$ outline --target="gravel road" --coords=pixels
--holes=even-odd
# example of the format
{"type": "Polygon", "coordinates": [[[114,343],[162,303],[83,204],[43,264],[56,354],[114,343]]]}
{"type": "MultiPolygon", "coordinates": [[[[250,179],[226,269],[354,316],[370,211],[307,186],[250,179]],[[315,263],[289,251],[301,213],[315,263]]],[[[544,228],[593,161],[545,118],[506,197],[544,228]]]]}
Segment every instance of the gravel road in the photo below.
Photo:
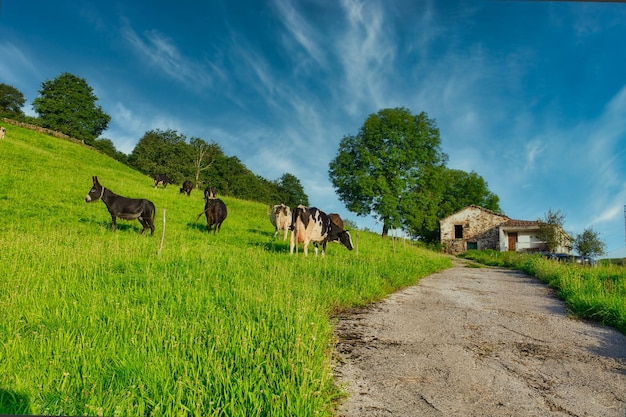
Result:
{"type": "Polygon", "coordinates": [[[471,268],[455,259],[455,267],[422,279],[417,285],[394,294],[381,303],[344,313],[337,324],[337,380],[349,394],[338,406],[337,415],[343,417],[396,416],[607,416],[626,417],[626,336],[608,327],[572,318],[553,290],[538,280],[520,272],[496,268],[471,268]]]}

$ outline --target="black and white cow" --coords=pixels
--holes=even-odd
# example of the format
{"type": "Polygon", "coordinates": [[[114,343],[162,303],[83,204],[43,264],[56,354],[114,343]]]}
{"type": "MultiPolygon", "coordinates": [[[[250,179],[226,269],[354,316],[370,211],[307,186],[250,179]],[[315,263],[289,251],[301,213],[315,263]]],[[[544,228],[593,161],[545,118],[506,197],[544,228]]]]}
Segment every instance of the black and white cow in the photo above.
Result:
{"type": "Polygon", "coordinates": [[[174,183],[172,179],[170,178],[165,174],[155,174],[154,177],[154,185],[156,189],[158,185],[162,185],[164,189],[165,188],[166,188],[168,184],[172,184],[174,183]]]}
{"type": "Polygon", "coordinates": [[[315,246],[315,254],[318,255],[318,244],[322,244],[322,255],[324,255],[327,243],[337,241],[350,250],[354,249],[349,231],[344,230],[331,221],[330,217],[325,213],[314,207],[309,208],[299,205],[294,211],[292,215],[292,231],[290,245],[290,253],[297,252],[297,246],[301,241],[304,245],[304,254],[308,256],[308,246],[311,241],[315,246]]]}

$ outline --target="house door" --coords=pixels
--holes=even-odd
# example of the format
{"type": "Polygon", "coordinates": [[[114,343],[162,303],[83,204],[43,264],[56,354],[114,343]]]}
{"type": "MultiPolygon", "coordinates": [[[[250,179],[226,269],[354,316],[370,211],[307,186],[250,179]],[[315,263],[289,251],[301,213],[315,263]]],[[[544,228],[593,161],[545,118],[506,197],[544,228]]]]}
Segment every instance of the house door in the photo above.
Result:
{"type": "Polygon", "coordinates": [[[508,233],[508,250],[511,251],[515,251],[516,249],[516,244],[518,240],[518,234],[516,233],[508,233]]]}

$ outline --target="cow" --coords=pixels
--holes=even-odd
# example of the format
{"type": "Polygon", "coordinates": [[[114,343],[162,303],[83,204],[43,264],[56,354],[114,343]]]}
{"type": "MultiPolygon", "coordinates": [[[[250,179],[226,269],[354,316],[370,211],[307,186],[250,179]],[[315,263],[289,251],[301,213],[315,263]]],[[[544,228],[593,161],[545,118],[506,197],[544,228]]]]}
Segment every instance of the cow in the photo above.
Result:
{"type": "Polygon", "coordinates": [[[170,178],[165,174],[155,174],[154,177],[154,185],[157,189],[158,185],[162,185],[164,189],[166,188],[168,184],[172,184],[174,183],[172,179],[170,178]]]}
{"type": "Polygon", "coordinates": [[[291,226],[292,220],[292,216],[291,211],[289,207],[282,203],[279,205],[275,205],[271,208],[270,215],[270,220],[275,229],[274,239],[277,235],[282,229],[284,232],[284,236],[283,240],[287,240],[288,232],[291,226]]]}
{"type": "Polygon", "coordinates": [[[0,126],[0,139],[4,139],[5,137],[6,132],[6,128],[0,126]]]}
{"type": "Polygon", "coordinates": [[[217,190],[215,186],[207,186],[204,190],[204,197],[206,201],[208,199],[212,199],[216,198],[217,194],[217,190]]]}
{"type": "Polygon", "coordinates": [[[129,198],[117,195],[110,190],[102,186],[99,182],[97,176],[92,176],[93,186],[84,199],[88,203],[101,199],[105,204],[112,218],[112,230],[116,230],[116,217],[123,219],[130,220],[138,219],[143,227],[141,234],[143,234],[147,228],[150,228],[152,236],[154,233],[154,225],[155,207],[153,203],[146,199],[141,199],[129,198]]]}
{"type": "Polygon", "coordinates": [[[191,192],[193,188],[193,184],[191,181],[187,180],[185,181],[184,181],[181,188],[180,187],[180,192],[181,194],[186,193],[189,198],[191,192]]]}
{"type": "Polygon", "coordinates": [[[214,234],[221,230],[221,226],[227,215],[227,209],[225,203],[220,199],[215,198],[217,192],[215,187],[207,187],[205,190],[205,210],[199,214],[195,221],[197,221],[202,214],[205,214],[207,222],[207,229],[210,234],[213,225],[214,227],[214,234]]]}
{"type": "Polygon", "coordinates": [[[328,215],[331,221],[340,228],[343,229],[344,227],[343,221],[338,213],[330,213],[328,215]]]}
{"type": "Polygon", "coordinates": [[[344,230],[331,221],[329,216],[322,211],[314,207],[309,208],[299,205],[294,211],[292,216],[290,249],[290,253],[293,253],[299,243],[303,241],[304,247],[304,254],[308,256],[308,246],[311,241],[315,246],[315,254],[318,255],[318,244],[321,243],[322,247],[322,255],[325,255],[326,246],[328,242],[339,242],[349,250],[353,249],[351,237],[349,232],[344,230]]]}

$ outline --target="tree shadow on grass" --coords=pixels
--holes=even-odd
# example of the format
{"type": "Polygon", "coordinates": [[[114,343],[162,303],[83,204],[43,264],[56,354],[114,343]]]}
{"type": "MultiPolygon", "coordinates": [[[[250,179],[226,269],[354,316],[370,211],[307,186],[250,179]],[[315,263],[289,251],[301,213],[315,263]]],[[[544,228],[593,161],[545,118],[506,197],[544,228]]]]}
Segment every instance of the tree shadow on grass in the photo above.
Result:
{"type": "Polygon", "coordinates": [[[26,415],[31,414],[30,405],[30,401],[26,395],[3,389],[0,388],[0,414],[5,415],[26,415]]]}

